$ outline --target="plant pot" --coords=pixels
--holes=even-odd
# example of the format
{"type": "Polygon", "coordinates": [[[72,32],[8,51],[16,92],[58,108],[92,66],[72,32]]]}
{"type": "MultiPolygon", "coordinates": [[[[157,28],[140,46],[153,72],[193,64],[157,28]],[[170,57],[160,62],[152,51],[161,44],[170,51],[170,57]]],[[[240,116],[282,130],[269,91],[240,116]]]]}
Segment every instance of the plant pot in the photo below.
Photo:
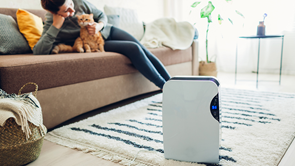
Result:
{"type": "Polygon", "coordinates": [[[217,77],[217,71],[216,64],[217,63],[213,62],[208,63],[204,61],[200,61],[199,64],[199,75],[202,76],[212,76],[217,77]]]}

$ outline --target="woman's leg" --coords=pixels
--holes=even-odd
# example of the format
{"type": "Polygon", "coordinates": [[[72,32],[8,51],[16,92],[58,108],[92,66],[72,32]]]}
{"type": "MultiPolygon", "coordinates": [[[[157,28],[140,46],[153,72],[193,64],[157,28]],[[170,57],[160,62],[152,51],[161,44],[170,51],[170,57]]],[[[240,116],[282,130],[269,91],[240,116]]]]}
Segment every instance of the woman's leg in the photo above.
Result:
{"type": "Polygon", "coordinates": [[[112,27],[110,36],[105,42],[105,51],[109,51],[121,53],[129,58],[133,64],[143,75],[162,89],[165,82],[170,79],[170,76],[161,62],[149,51],[143,46],[132,36],[126,32],[117,28],[113,27],[112,27]]]}
{"type": "Polygon", "coordinates": [[[154,66],[147,57],[139,45],[134,42],[129,41],[117,40],[107,40],[109,41],[105,41],[105,51],[108,51],[120,53],[124,55],[130,59],[135,68],[139,70],[143,75],[157,86],[162,89],[166,81],[160,74],[156,69],[154,66]]]}
{"type": "Polygon", "coordinates": [[[156,57],[147,49],[136,39],[131,35],[125,31],[115,27],[112,27],[111,32],[109,39],[112,40],[123,40],[132,41],[138,44],[142,49],[148,58],[161,75],[167,82],[170,78],[170,76],[169,74],[162,63],[159,61],[157,57],[156,57]]]}

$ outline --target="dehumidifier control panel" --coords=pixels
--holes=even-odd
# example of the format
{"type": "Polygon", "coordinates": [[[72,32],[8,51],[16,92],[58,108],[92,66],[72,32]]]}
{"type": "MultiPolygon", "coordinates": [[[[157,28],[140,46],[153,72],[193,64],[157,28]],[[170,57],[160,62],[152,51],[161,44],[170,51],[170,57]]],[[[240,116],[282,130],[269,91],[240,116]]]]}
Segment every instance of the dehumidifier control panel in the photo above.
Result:
{"type": "Polygon", "coordinates": [[[219,110],[219,95],[217,94],[212,100],[210,106],[211,113],[214,118],[219,122],[219,115],[220,117],[219,110]]]}

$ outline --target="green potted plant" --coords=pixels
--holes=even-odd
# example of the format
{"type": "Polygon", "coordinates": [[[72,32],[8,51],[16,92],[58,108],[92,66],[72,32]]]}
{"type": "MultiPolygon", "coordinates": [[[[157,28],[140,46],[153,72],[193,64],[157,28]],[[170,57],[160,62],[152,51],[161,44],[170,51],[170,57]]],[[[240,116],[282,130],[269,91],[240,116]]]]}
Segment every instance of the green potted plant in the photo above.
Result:
{"type": "MultiPolygon", "coordinates": [[[[206,41],[206,61],[200,61],[199,72],[200,75],[214,76],[216,77],[217,76],[217,72],[216,63],[209,60],[208,47],[208,38],[209,26],[211,22],[212,24],[212,13],[215,9],[215,7],[212,2],[213,1],[196,1],[190,6],[193,8],[197,8],[202,3],[207,2],[207,5],[200,10],[200,17],[203,18],[207,19],[206,41]]],[[[219,8],[217,20],[218,20],[219,24],[221,24],[225,17],[226,16],[221,13],[222,11],[223,10],[227,10],[229,9],[222,7],[224,6],[220,6],[219,8]]],[[[234,12],[244,18],[243,14],[240,12],[236,10],[234,12]]],[[[228,21],[232,24],[233,24],[233,22],[231,18],[227,17],[228,21]]],[[[227,3],[229,3],[233,0],[223,0],[227,3]]]]}

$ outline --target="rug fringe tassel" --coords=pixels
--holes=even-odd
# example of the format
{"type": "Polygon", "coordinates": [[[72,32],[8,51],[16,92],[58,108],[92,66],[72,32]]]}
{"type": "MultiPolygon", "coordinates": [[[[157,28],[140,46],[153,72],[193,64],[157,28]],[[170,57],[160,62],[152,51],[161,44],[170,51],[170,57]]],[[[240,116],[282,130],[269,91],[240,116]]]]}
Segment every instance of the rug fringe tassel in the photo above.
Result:
{"type": "MultiPolygon", "coordinates": [[[[129,164],[132,160],[133,158],[128,159],[120,156],[118,154],[104,151],[100,149],[96,149],[88,147],[77,142],[71,142],[71,140],[67,140],[63,138],[48,132],[44,139],[49,141],[69,148],[78,150],[98,157],[103,159],[108,160],[113,162],[123,164],[121,165],[129,166],[129,164]]],[[[135,160],[131,165],[132,166],[152,166],[152,164],[146,164],[135,160]]]]}

